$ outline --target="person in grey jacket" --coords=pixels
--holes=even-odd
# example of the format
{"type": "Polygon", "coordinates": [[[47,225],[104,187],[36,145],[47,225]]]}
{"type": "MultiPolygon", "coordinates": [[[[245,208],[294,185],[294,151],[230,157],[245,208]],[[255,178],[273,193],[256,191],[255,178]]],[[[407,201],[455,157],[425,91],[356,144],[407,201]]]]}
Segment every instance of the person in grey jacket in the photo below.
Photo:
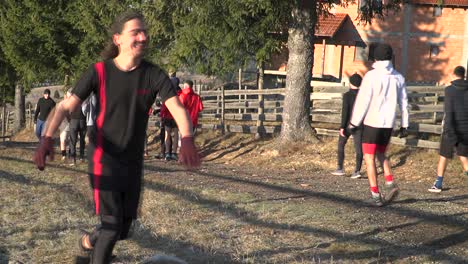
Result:
{"type": "Polygon", "coordinates": [[[454,79],[451,83],[451,85],[445,88],[443,131],[441,135],[439,153],[439,159],[437,169],[437,177],[432,187],[428,189],[428,191],[438,193],[442,192],[442,187],[443,179],[448,162],[448,160],[453,158],[454,150],[459,157],[464,170],[464,175],[468,180],[468,80],[464,80],[465,72],[465,68],[461,66],[457,66],[453,71],[454,79]]]}
{"type": "Polygon", "coordinates": [[[396,108],[399,104],[401,115],[401,122],[400,137],[407,136],[407,128],[409,124],[408,102],[405,81],[404,77],[392,66],[393,51],[390,45],[386,44],[378,44],[374,51],[375,62],[372,66],[374,69],[365,74],[353,108],[353,114],[348,129],[350,131],[354,131],[363,123],[362,143],[367,172],[371,193],[371,204],[375,206],[382,206],[386,203],[394,199],[400,191],[394,181],[390,163],[385,154],[390,140],[396,117],[396,108]],[[387,192],[387,196],[385,200],[379,192],[377,178],[377,170],[375,160],[376,156],[383,167],[386,184],[384,185],[387,192]]]}

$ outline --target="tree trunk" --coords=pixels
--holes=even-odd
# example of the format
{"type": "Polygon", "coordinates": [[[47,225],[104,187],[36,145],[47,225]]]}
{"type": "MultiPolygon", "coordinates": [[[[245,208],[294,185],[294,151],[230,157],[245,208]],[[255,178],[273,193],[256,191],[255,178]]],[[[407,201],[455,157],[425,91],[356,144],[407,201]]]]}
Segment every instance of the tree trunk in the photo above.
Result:
{"type": "Polygon", "coordinates": [[[23,92],[23,86],[19,84],[16,84],[15,91],[15,124],[14,131],[15,133],[19,131],[24,128],[25,124],[25,100],[23,92]]]}
{"type": "Polygon", "coordinates": [[[292,11],[291,21],[289,25],[288,36],[288,41],[289,55],[287,68],[286,87],[283,112],[283,120],[280,139],[282,143],[296,142],[315,139],[310,120],[310,99],[311,85],[310,87],[313,63],[314,46],[313,42],[316,20],[317,20],[316,5],[316,1],[306,1],[297,1],[298,3],[292,11]]]}

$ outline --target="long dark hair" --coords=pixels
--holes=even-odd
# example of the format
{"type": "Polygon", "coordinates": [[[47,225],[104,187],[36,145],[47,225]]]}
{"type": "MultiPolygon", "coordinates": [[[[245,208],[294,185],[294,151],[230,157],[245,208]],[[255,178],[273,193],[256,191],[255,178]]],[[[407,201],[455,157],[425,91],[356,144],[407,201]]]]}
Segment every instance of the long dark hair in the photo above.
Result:
{"type": "Polygon", "coordinates": [[[111,59],[117,57],[119,53],[119,48],[114,44],[113,39],[113,35],[122,33],[125,23],[129,21],[134,19],[138,19],[144,22],[144,16],[139,12],[134,10],[130,10],[122,13],[116,17],[109,31],[110,39],[100,54],[104,60],[111,59]]]}

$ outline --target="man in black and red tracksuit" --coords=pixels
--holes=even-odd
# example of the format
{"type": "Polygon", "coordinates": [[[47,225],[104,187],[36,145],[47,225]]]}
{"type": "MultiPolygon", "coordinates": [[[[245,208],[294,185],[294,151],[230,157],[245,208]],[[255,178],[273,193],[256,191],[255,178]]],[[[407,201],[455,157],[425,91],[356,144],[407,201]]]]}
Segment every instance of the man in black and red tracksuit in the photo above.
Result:
{"type": "Polygon", "coordinates": [[[137,210],[140,198],[143,169],[143,159],[145,135],[148,118],[148,110],[158,94],[171,112],[179,126],[182,137],[179,161],[190,168],[200,166],[200,159],[193,140],[191,123],[188,114],[180,102],[167,74],[157,66],[143,59],[147,44],[146,26],[142,15],[134,11],[122,13],[116,20],[111,28],[112,40],[102,54],[105,60],[93,65],[84,73],[74,89],[71,97],[59,105],[35,154],[34,161],[40,170],[44,170],[46,155],[53,155],[53,142],[51,137],[65,116],[69,113],[79,108],[81,104],[93,91],[97,98],[96,112],[97,116],[95,128],[89,136],[90,140],[88,147],[88,171],[94,196],[95,209],[101,220],[100,225],[91,232],[83,235],[79,241],[80,248],[91,251],[91,263],[110,263],[113,249],[117,241],[127,238],[132,221],[137,217],[137,210]]]}

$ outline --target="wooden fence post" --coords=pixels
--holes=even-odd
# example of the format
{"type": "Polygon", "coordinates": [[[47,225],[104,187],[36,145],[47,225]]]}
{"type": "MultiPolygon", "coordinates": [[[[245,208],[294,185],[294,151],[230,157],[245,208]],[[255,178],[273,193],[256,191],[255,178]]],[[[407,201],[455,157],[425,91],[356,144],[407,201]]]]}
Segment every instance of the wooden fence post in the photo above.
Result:
{"type": "MultiPolygon", "coordinates": [[[[258,97],[259,106],[258,108],[257,123],[256,121],[257,128],[257,132],[255,136],[257,138],[261,138],[264,130],[263,126],[264,112],[264,99],[263,94],[259,94],[258,97]]],[[[260,93],[263,90],[264,82],[264,65],[263,62],[259,68],[258,89],[260,93]]]]}
{"type": "Polygon", "coordinates": [[[221,100],[220,96],[221,90],[222,88],[220,87],[216,90],[220,92],[218,94],[217,92],[216,99],[216,103],[217,107],[216,110],[216,114],[220,114],[221,110],[220,112],[221,104],[221,100]]]}
{"type": "MultiPolygon", "coordinates": [[[[240,92],[242,89],[242,68],[239,68],[238,77],[238,82],[239,94],[238,99],[239,97],[239,105],[241,102],[242,96],[240,92]]],[[[239,108],[238,113],[240,114],[242,112],[241,108],[239,108]]]]}
{"type": "Polygon", "coordinates": [[[0,121],[2,121],[1,126],[2,124],[2,138],[4,143],[5,141],[5,120],[3,112],[2,113],[0,116],[0,121]]]}
{"type": "Polygon", "coordinates": [[[11,111],[8,111],[5,121],[6,121],[5,129],[5,133],[8,132],[9,128],[9,123],[11,111]]]}
{"type": "MultiPolygon", "coordinates": [[[[437,112],[434,112],[433,115],[433,120],[432,120],[435,125],[437,122],[437,112]]],[[[434,105],[437,105],[438,103],[439,98],[439,94],[437,93],[435,93],[435,100],[434,105]]]]}
{"type": "Polygon", "coordinates": [[[32,112],[31,104],[29,102],[28,107],[28,119],[29,117],[28,124],[28,128],[31,128],[32,126],[33,119],[32,112]]]}
{"type": "MultiPolygon", "coordinates": [[[[248,98],[247,93],[246,94],[245,92],[244,97],[245,104],[247,104],[247,96],[248,98]]],[[[244,114],[248,113],[247,112],[247,108],[244,108],[243,111],[244,114]]],[[[244,90],[247,90],[247,86],[244,86],[244,90]]]]}
{"type": "Polygon", "coordinates": [[[225,134],[225,90],[224,86],[225,85],[221,86],[221,118],[222,134],[225,134]]]}
{"type": "Polygon", "coordinates": [[[5,140],[5,106],[1,107],[3,108],[1,115],[1,121],[2,129],[2,133],[3,143],[5,140]]]}

